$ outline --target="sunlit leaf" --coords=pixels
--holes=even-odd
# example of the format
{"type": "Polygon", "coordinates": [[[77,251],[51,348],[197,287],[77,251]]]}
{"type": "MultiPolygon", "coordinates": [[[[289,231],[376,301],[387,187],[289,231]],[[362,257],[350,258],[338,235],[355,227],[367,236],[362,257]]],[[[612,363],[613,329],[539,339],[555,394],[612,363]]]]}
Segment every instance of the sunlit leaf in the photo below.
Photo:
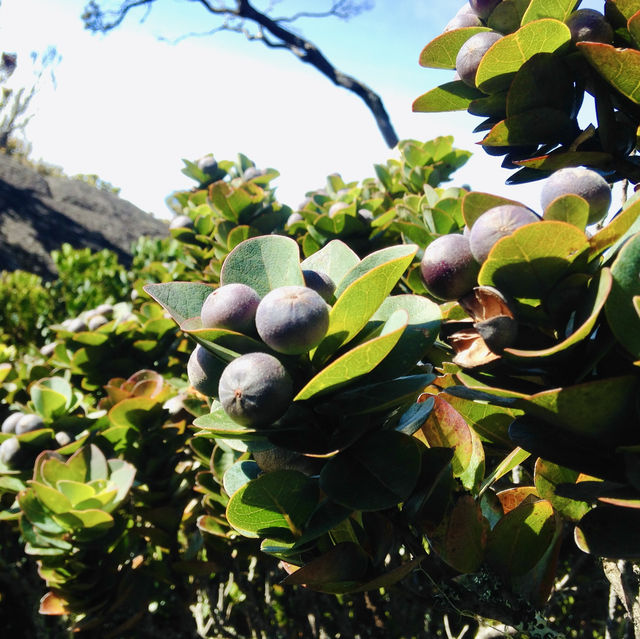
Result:
{"type": "Polygon", "coordinates": [[[348,272],[335,291],[336,301],[329,314],[329,325],[326,336],[311,355],[313,363],[318,365],[323,362],[341,346],[356,336],[387,297],[411,261],[417,250],[417,246],[406,245],[386,248],[368,255],[348,272]]]}
{"type": "Polygon", "coordinates": [[[476,76],[476,83],[479,89],[488,93],[493,93],[504,89],[509,85],[515,72],[529,59],[537,53],[551,53],[560,50],[570,42],[571,35],[568,27],[560,21],[551,19],[542,19],[525,24],[515,32],[497,41],[484,56],[478,68],[476,76]]]}
{"type": "Polygon", "coordinates": [[[484,476],[484,453],[482,445],[477,435],[468,425],[464,419],[442,396],[438,395],[435,399],[435,405],[428,418],[422,427],[422,432],[427,442],[430,447],[446,447],[453,448],[454,452],[452,463],[454,477],[459,478],[465,488],[472,491],[478,488],[484,476]]]}
{"type": "Polygon", "coordinates": [[[532,0],[522,19],[522,25],[532,21],[544,18],[554,18],[563,22],[565,21],[579,3],[577,0],[532,0]]]}
{"type": "Polygon", "coordinates": [[[640,51],[630,48],[617,48],[611,45],[593,42],[579,42],[576,46],[589,62],[607,82],[623,95],[636,104],[640,104],[640,51]]]}
{"type": "Polygon", "coordinates": [[[193,282],[169,282],[171,283],[149,284],[143,287],[146,292],[167,311],[178,324],[183,323],[187,318],[198,316],[204,301],[213,290],[212,286],[205,284],[193,282]]]}
{"type": "Polygon", "coordinates": [[[348,351],[324,368],[303,387],[294,398],[294,401],[308,399],[320,393],[335,389],[358,377],[370,372],[385,358],[398,342],[404,331],[408,322],[406,311],[398,310],[387,321],[380,335],[361,344],[348,351]]]}
{"type": "Polygon", "coordinates": [[[479,285],[494,286],[504,294],[512,296],[533,299],[542,299],[559,280],[571,271],[572,263],[588,249],[588,242],[583,232],[574,226],[563,222],[551,221],[545,221],[524,225],[510,235],[499,240],[493,247],[478,276],[479,285]]]}
{"type": "Polygon", "coordinates": [[[476,34],[491,29],[484,27],[464,27],[466,28],[456,29],[443,33],[435,38],[424,47],[420,55],[419,62],[421,66],[435,68],[450,69],[454,69],[458,52],[464,43],[471,37],[476,34]]]}
{"type": "Polygon", "coordinates": [[[469,86],[460,80],[457,80],[440,85],[415,99],[412,105],[413,112],[442,112],[466,110],[473,100],[480,98],[483,94],[477,90],[469,86]]]}
{"type": "Polygon", "coordinates": [[[339,240],[332,240],[319,250],[304,260],[301,264],[301,268],[307,270],[316,270],[324,273],[329,276],[332,282],[338,287],[347,273],[358,264],[360,260],[355,252],[354,252],[343,242],[339,240]]]}
{"type": "Polygon", "coordinates": [[[235,247],[228,255],[224,261],[220,275],[220,284],[225,285],[231,283],[242,283],[251,287],[262,297],[277,287],[292,285],[305,286],[300,266],[299,251],[297,243],[289,237],[272,235],[249,238],[235,247]]]}
{"type": "Polygon", "coordinates": [[[227,507],[227,518],[230,524],[241,533],[246,532],[278,540],[293,541],[301,535],[304,524],[316,507],[318,496],[317,484],[300,472],[284,470],[264,474],[248,482],[233,494],[227,507]]]}
{"type": "Polygon", "coordinates": [[[577,522],[589,511],[590,505],[584,501],[579,501],[560,496],[556,492],[558,484],[575,483],[579,476],[578,472],[538,458],[535,465],[534,480],[538,493],[543,499],[547,499],[560,514],[571,521],[577,522]]]}
{"type": "Polygon", "coordinates": [[[542,557],[553,540],[555,529],[555,520],[552,506],[547,500],[540,500],[532,503],[525,501],[512,510],[499,521],[490,533],[487,548],[487,561],[492,568],[505,577],[511,577],[521,575],[533,568],[538,561],[542,557]]]}

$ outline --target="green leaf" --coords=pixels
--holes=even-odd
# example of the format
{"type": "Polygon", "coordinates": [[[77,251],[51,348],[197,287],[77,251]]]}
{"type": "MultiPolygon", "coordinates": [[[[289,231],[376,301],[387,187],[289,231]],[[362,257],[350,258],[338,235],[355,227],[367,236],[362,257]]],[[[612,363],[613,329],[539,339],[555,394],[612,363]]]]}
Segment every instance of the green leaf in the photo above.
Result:
{"type": "Polygon", "coordinates": [[[69,499],[74,508],[78,503],[95,496],[95,490],[89,485],[83,483],[67,480],[61,480],[57,482],[56,488],[69,499]]]}
{"type": "Polygon", "coordinates": [[[610,559],[636,559],[640,554],[640,537],[636,534],[640,523],[640,510],[636,509],[605,506],[599,506],[586,514],[577,525],[575,531],[575,542],[581,550],[599,557],[606,557],[610,559]]]}
{"type": "Polygon", "coordinates": [[[505,349],[504,355],[507,359],[526,361],[537,361],[538,359],[555,355],[575,345],[589,337],[607,300],[612,288],[613,281],[609,269],[603,268],[596,277],[591,281],[585,306],[590,310],[583,322],[568,337],[551,347],[544,349],[530,351],[512,348],[505,349]]]}
{"type": "Polygon", "coordinates": [[[611,273],[613,277],[613,285],[605,306],[606,317],[614,336],[635,359],[640,358],[640,319],[633,302],[634,296],[640,295],[640,232],[630,238],[621,249],[611,268],[611,273]]]}
{"type": "Polygon", "coordinates": [[[418,568],[424,558],[414,558],[368,581],[349,591],[355,593],[370,591],[378,591],[383,588],[386,589],[408,576],[413,571],[418,568]]]}
{"type": "MultiPolygon", "coordinates": [[[[69,468],[69,473],[73,475],[82,474],[82,479],[79,481],[93,481],[99,479],[107,479],[109,472],[108,463],[104,455],[101,451],[94,443],[89,446],[80,449],[65,463],[69,468]]],[[[66,479],[72,479],[68,475],[66,479]]]]}
{"type": "Polygon", "coordinates": [[[552,18],[564,22],[573,11],[578,4],[577,0],[532,0],[522,19],[522,25],[543,18],[552,18]]]}
{"type": "Polygon", "coordinates": [[[508,117],[494,125],[482,141],[482,145],[489,146],[533,145],[542,143],[555,144],[564,141],[567,137],[571,138],[576,127],[571,117],[564,112],[554,108],[542,107],[508,117]]]}
{"type": "Polygon", "coordinates": [[[449,394],[445,399],[452,407],[462,415],[469,426],[479,435],[482,440],[508,447],[512,444],[508,436],[508,427],[515,417],[519,415],[520,411],[483,402],[474,401],[449,394]]]}
{"type": "Polygon", "coordinates": [[[556,492],[559,484],[575,484],[581,473],[538,458],[535,465],[534,478],[536,489],[541,498],[548,500],[561,515],[570,521],[577,522],[590,510],[590,505],[584,501],[579,501],[560,496],[556,492]]]}
{"type": "Polygon", "coordinates": [[[486,286],[495,286],[505,295],[519,298],[542,299],[558,281],[571,272],[572,265],[589,247],[588,242],[583,232],[572,225],[563,222],[551,221],[542,221],[523,226],[510,235],[499,240],[491,250],[478,275],[478,284],[486,286]]]}
{"type": "Polygon", "coordinates": [[[595,447],[593,440],[577,435],[578,431],[573,432],[550,422],[527,415],[516,418],[509,428],[509,434],[513,442],[530,452],[534,456],[543,458],[554,463],[586,473],[595,477],[620,481],[623,471],[624,462],[620,456],[613,454],[608,446],[605,437],[601,445],[595,447]]]}
{"type": "Polygon", "coordinates": [[[126,497],[133,484],[137,470],[136,467],[132,464],[120,459],[108,459],[109,475],[109,483],[117,488],[117,493],[112,503],[109,508],[109,512],[126,497]]]}
{"type": "Polygon", "coordinates": [[[59,513],[52,516],[59,524],[77,532],[77,536],[83,536],[87,538],[92,538],[105,532],[114,525],[114,520],[112,516],[101,510],[90,509],[86,510],[71,510],[67,512],[59,513]]]}
{"type": "Polygon", "coordinates": [[[223,483],[224,489],[228,495],[232,495],[243,486],[252,480],[257,478],[261,472],[260,468],[256,462],[251,460],[239,461],[231,465],[224,474],[223,483]]]}
{"type": "Polygon", "coordinates": [[[260,234],[258,230],[246,225],[241,225],[233,228],[229,233],[227,237],[227,249],[230,251],[243,241],[260,234]]]}
{"type": "Polygon", "coordinates": [[[601,438],[609,442],[627,429],[635,409],[634,403],[638,388],[638,378],[629,375],[620,377],[606,379],[553,389],[543,391],[518,400],[518,407],[523,409],[525,413],[543,420],[573,434],[593,438],[601,438]]]}
{"type": "Polygon", "coordinates": [[[524,25],[514,33],[506,36],[495,43],[483,57],[476,74],[476,84],[481,91],[488,93],[493,93],[503,90],[509,86],[513,76],[527,60],[539,53],[550,53],[562,50],[570,41],[571,35],[568,27],[560,21],[551,19],[542,19],[524,25]]]}
{"type": "Polygon", "coordinates": [[[487,477],[482,484],[480,491],[480,493],[484,493],[487,488],[504,476],[527,459],[531,454],[518,446],[509,453],[487,477]]]}
{"type": "Polygon", "coordinates": [[[264,474],[246,484],[232,495],[227,508],[227,518],[230,524],[241,533],[247,532],[281,541],[291,542],[301,535],[302,528],[316,507],[318,500],[318,491],[316,483],[301,473],[294,471],[283,470],[264,474]]]}
{"type": "Polygon", "coordinates": [[[323,272],[330,277],[337,288],[340,285],[346,274],[358,264],[360,260],[356,253],[343,242],[339,240],[332,240],[318,251],[307,258],[301,263],[301,268],[305,270],[315,270],[323,272]]]}
{"type": "Polygon", "coordinates": [[[38,413],[47,419],[54,418],[64,413],[73,403],[73,389],[67,380],[61,377],[50,377],[40,379],[30,387],[30,392],[31,398],[38,413]],[[61,405],[60,401],[60,396],[63,401],[61,405]]]}
{"type": "Polygon", "coordinates": [[[260,351],[269,351],[268,347],[258,339],[231,330],[219,328],[202,328],[202,322],[200,317],[193,317],[180,324],[180,329],[191,336],[208,350],[228,362],[239,354],[260,351]]]}
{"type": "Polygon", "coordinates": [[[522,18],[526,10],[530,0],[501,0],[491,13],[487,21],[488,26],[494,30],[505,34],[513,32],[520,26],[522,18]]]}
{"type": "Polygon", "coordinates": [[[30,390],[34,406],[38,414],[48,421],[64,414],[66,408],[67,400],[64,395],[45,387],[36,382],[32,386],[30,390]]]}
{"type": "Polygon", "coordinates": [[[228,183],[219,180],[210,186],[209,191],[209,196],[212,203],[224,218],[237,224],[242,222],[240,218],[243,212],[253,204],[262,200],[263,196],[263,191],[257,185],[249,184],[245,184],[239,187],[233,187],[228,183]]]}
{"type": "Polygon", "coordinates": [[[34,479],[47,484],[51,487],[55,487],[58,481],[62,479],[75,480],[73,481],[85,482],[85,471],[77,468],[68,460],[66,463],[53,456],[48,456],[44,453],[38,457],[34,471],[34,479]]]}
{"type": "Polygon", "coordinates": [[[455,69],[455,63],[458,52],[462,46],[469,38],[478,33],[491,30],[486,27],[467,27],[446,32],[438,36],[426,45],[422,51],[419,58],[419,64],[424,67],[448,69],[455,69]]]}
{"type": "Polygon", "coordinates": [[[148,397],[132,397],[120,401],[109,410],[108,417],[113,426],[121,426],[130,427],[143,430],[149,419],[150,411],[155,408],[159,412],[161,409],[156,400],[148,397]]]}
{"type": "Polygon", "coordinates": [[[378,431],[362,439],[349,448],[330,459],[323,468],[320,475],[320,487],[333,501],[355,510],[374,511],[392,507],[408,498],[415,485],[420,472],[421,455],[419,442],[414,438],[395,431],[378,431]]]}
{"type": "Polygon", "coordinates": [[[473,115],[489,118],[493,121],[498,121],[506,117],[506,108],[507,90],[473,100],[469,106],[468,112],[473,115]]]}
{"type": "Polygon", "coordinates": [[[357,387],[342,393],[332,394],[328,403],[318,406],[316,410],[326,413],[341,415],[353,415],[368,414],[383,411],[388,411],[401,405],[414,401],[417,397],[436,377],[431,374],[402,377],[357,387]]]}
{"type": "Polygon", "coordinates": [[[30,487],[34,492],[37,498],[46,508],[54,513],[62,513],[71,510],[72,504],[70,500],[63,494],[54,488],[51,487],[34,480],[30,480],[28,483],[30,487]]]}
{"type": "Polygon", "coordinates": [[[473,492],[478,488],[483,478],[485,464],[483,447],[477,435],[468,425],[462,416],[446,401],[439,394],[435,399],[435,405],[428,418],[422,427],[421,431],[429,446],[436,447],[453,448],[454,452],[452,460],[453,475],[458,478],[466,489],[473,492]]]}
{"type": "Polygon", "coordinates": [[[521,575],[532,569],[545,553],[553,539],[555,531],[555,518],[551,504],[545,500],[540,500],[533,503],[526,501],[507,513],[496,525],[489,535],[486,555],[488,564],[506,579],[521,575]]]}
{"type": "Polygon", "coordinates": [[[189,318],[199,316],[204,301],[214,289],[210,285],[192,282],[169,282],[171,283],[149,284],[143,287],[146,292],[167,311],[176,322],[180,324],[189,318]]]}
{"type": "Polygon", "coordinates": [[[384,297],[389,294],[402,274],[417,252],[418,247],[414,245],[405,245],[401,246],[392,246],[371,253],[364,258],[349,271],[337,287],[335,292],[336,298],[340,298],[345,291],[357,282],[361,282],[363,278],[374,272],[378,272],[382,268],[385,275],[379,283],[383,285],[387,292],[384,297]]]}
{"type": "Polygon", "coordinates": [[[40,530],[46,533],[57,535],[63,533],[64,529],[51,518],[51,514],[46,511],[36,496],[35,490],[27,490],[20,493],[17,497],[18,503],[25,517],[35,526],[40,530]]]}
{"type": "Polygon", "coordinates": [[[412,105],[413,112],[443,112],[467,110],[473,100],[480,98],[483,94],[477,90],[469,86],[460,80],[456,80],[441,85],[431,90],[415,99],[412,105]]]}
{"type": "Polygon", "coordinates": [[[640,200],[637,200],[626,208],[605,226],[589,239],[589,241],[593,254],[597,255],[617,242],[622,241],[628,233],[633,234],[640,230],[640,200]]]}
{"type": "Polygon", "coordinates": [[[632,16],[640,10],[640,0],[607,0],[605,4],[606,13],[605,14],[610,21],[614,21],[619,17],[624,25],[632,16]]]}
{"type": "Polygon", "coordinates": [[[508,90],[506,106],[506,115],[510,118],[514,116],[546,107],[554,109],[570,114],[574,107],[575,100],[574,77],[564,62],[552,53],[538,53],[525,62],[517,72],[508,90]]]}
{"type": "Polygon", "coordinates": [[[543,216],[543,220],[552,220],[566,222],[575,226],[583,231],[586,227],[589,213],[589,205],[585,199],[575,194],[566,194],[557,198],[550,203],[545,210],[543,216]]]}
{"type": "Polygon", "coordinates": [[[220,284],[225,285],[231,283],[242,283],[251,287],[262,297],[272,290],[282,286],[293,285],[304,286],[304,280],[301,272],[298,245],[293,239],[284,236],[268,235],[248,239],[234,248],[226,258],[223,264],[220,276],[220,284]]]}
{"type": "Polygon", "coordinates": [[[640,104],[640,51],[629,48],[617,48],[611,45],[591,42],[579,42],[576,46],[588,61],[605,80],[620,93],[636,104],[640,104]]]}
{"type": "Polygon", "coordinates": [[[236,438],[249,440],[255,438],[262,438],[265,432],[243,426],[232,420],[224,410],[220,402],[214,400],[209,414],[202,415],[194,420],[193,425],[197,428],[201,429],[200,435],[209,437],[236,438]]]}
{"type": "Polygon", "coordinates": [[[428,417],[435,404],[435,400],[432,396],[425,399],[421,396],[416,404],[414,403],[401,415],[395,430],[407,435],[414,435],[421,427],[428,417]]]}
{"type": "Polygon", "coordinates": [[[388,379],[407,374],[414,369],[416,364],[426,353],[437,337],[441,322],[441,311],[439,305],[423,296],[406,294],[390,296],[386,298],[372,317],[365,330],[368,330],[387,321],[397,310],[403,310],[407,312],[409,318],[407,327],[396,345],[380,364],[372,374],[372,378],[377,380],[388,379]]]}
{"type": "Polygon", "coordinates": [[[318,366],[334,353],[339,347],[348,342],[359,333],[392,290],[418,250],[416,245],[403,245],[386,248],[370,254],[349,271],[335,291],[336,301],[329,314],[329,325],[327,333],[322,341],[311,354],[313,364],[318,366]]]}
{"type": "Polygon", "coordinates": [[[408,323],[408,316],[406,311],[400,310],[394,313],[385,324],[380,335],[353,348],[324,368],[303,387],[294,398],[295,401],[308,399],[322,392],[327,392],[345,384],[354,379],[372,371],[391,351],[399,341],[408,323]]]}

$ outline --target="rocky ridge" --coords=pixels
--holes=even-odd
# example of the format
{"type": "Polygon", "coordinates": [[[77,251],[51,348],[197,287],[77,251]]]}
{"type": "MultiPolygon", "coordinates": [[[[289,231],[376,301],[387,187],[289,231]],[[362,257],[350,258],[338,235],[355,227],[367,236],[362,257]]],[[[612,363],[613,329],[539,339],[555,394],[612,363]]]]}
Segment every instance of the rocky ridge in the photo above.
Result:
{"type": "Polygon", "coordinates": [[[48,278],[55,277],[55,268],[49,253],[66,242],[77,248],[87,247],[93,250],[109,249],[116,253],[122,264],[129,265],[131,258],[131,246],[140,236],[163,237],[168,236],[168,225],[115,194],[101,190],[80,181],[62,177],[43,176],[33,168],[0,154],[0,270],[27,270],[48,278]]]}

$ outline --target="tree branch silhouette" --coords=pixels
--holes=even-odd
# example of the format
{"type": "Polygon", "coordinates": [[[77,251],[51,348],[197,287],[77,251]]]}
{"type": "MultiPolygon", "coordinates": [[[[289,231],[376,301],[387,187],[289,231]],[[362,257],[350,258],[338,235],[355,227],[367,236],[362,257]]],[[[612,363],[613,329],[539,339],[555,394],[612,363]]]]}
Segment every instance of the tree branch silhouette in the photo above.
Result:
{"type": "MultiPolygon", "coordinates": [[[[398,139],[389,116],[379,95],[371,88],[357,79],[337,69],[314,43],[284,26],[303,18],[316,18],[337,17],[346,20],[370,8],[373,4],[368,0],[334,0],[327,11],[309,12],[300,12],[288,17],[271,18],[268,14],[268,10],[263,12],[256,9],[249,0],[236,0],[232,3],[216,2],[209,0],[189,0],[201,4],[207,12],[223,19],[223,24],[204,33],[190,33],[178,39],[200,35],[211,35],[220,31],[231,31],[243,34],[248,40],[261,42],[269,48],[287,49],[301,61],[315,68],[335,85],[343,88],[360,97],[372,114],[387,145],[391,148],[396,146],[398,139]],[[250,30],[247,23],[255,27],[255,31],[250,30]]],[[[125,0],[114,10],[105,9],[99,0],[90,0],[85,7],[82,17],[85,26],[89,31],[106,33],[118,27],[130,11],[139,7],[147,7],[143,22],[157,0],[125,0]]]]}

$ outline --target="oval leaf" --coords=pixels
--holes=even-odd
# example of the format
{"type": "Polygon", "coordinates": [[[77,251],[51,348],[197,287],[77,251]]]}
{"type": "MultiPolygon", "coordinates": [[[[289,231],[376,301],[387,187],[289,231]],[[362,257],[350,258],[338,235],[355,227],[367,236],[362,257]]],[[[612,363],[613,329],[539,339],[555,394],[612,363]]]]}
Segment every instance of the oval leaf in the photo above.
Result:
{"type": "Polygon", "coordinates": [[[414,438],[395,431],[379,431],[364,438],[345,451],[341,452],[326,463],[320,474],[320,487],[334,501],[354,510],[373,511],[392,507],[408,498],[415,485],[420,472],[421,460],[420,445],[414,438]]]}
{"type": "Polygon", "coordinates": [[[478,33],[491,30],[486,27],[466,27],[464,28],[451,30],[440,35],[426,45],[420,55],[419,64],[424,67],[447,69],[455,69],[455,63],[458,52],[462,46],[469,38],[478,33]]]}
{"type": "Polygon", "coordinates": [[[386,248],[373,253],[363,259],[345,276],[335,292],[336,301],[330,312],[327,334],[312,354],[312,361],[317,366],[323,362],[341,346],[349,341],[359,333],[390,293],[403,273],[409,265],[418,248],[414,244],[386,248]]]}
{"type": "Polygon", "coordinates": [[[332,240],[319,250],[304,260],[301,265],[301,268],[307,270],[315,270],[323,272],[328,275],[336,287],[340,285],[346,274],[354,268],[360,261],[356,253],[343,242],[339,240],[332,240]]]}
{"type": "Polygon", "coordinates": [[[579,42],[576,46],[589,62],[607,82],[623,95],[640,105],[640,51],[629,48],[617,48],[611,45],[592,42],[579,42]]]}
{"type": "Polygon", "coordinates": [[[584,233],[572,225],[563,222],[543,221],[525,225],[510,235],[499,240],[493,247],[478,276],[478,284],[488,286],[494,286],[506,295],[519,298],[542,299],[559,280],[570,272],[572,264],[589,246],[584,233]]]}
{"type": "Polygon", "coordinates": [[[485,54],[478,68],[476,76],[476,83],[479,89],[487,93],[493,93],[505,89],[510,83],[514,73],[528,60],[537,53],[550,53],[560,50],[570,42],[571,35],[568,27],[560,21],[551,19],[542,19],[526,24],[515,32],[497,41],[485,54]]]}
{"type": "Polygon", "coordinates": [[[512,510],[499,521],[490,533],[486,554],[489,565],[500,574],[506,578],[511,578],[525,573],[532,569],[543,556],[553,539],[555,531],[555,519],[552,506],[547,500],[542,500],[531,503],[526,501],[512,510]]]}
{"type": "Polygon", "coordinates": [[[372,371],[391,351],[400,339],[408,323],[407,311],[399,310],[388,319],[380,336],[372,339],[352,349],[331,363],[310,380],[297,394],[294,400],[306,400],[322,392],[327,392],[345,384],[354,379],[372,371]]]}
{"type": "Polygon", "coordinates": [[[431,90],[417,98],[412,105],[413,112],[441,112],[460,111],[468,109],[472,101],[481,97],[483,94],[460,80],[457,80],[443,84],[431,90]]]}
{"type": "Polygon", "coordinates": [[[241,533],[247,532],[264,537],[287,542],[291,542],[301,535],[301,529],[316,507],[318,499],[317,484],[303,474],[296,471],[283,470],[264,474],[247,483],[233,494],[227,506],[227,518],[230,524],[241,533]]]}
{"type": "Polygon", "coordinates": [[[284,236],[268,235],[248,239],[237,245],[228,255],[223,264],[220,275],[220,284],[242,283],[251,287],[262,297],[277,287],[292,285],[304,286],[304,280],[301,272],[298,245],[293,239],[284,236]]]}

